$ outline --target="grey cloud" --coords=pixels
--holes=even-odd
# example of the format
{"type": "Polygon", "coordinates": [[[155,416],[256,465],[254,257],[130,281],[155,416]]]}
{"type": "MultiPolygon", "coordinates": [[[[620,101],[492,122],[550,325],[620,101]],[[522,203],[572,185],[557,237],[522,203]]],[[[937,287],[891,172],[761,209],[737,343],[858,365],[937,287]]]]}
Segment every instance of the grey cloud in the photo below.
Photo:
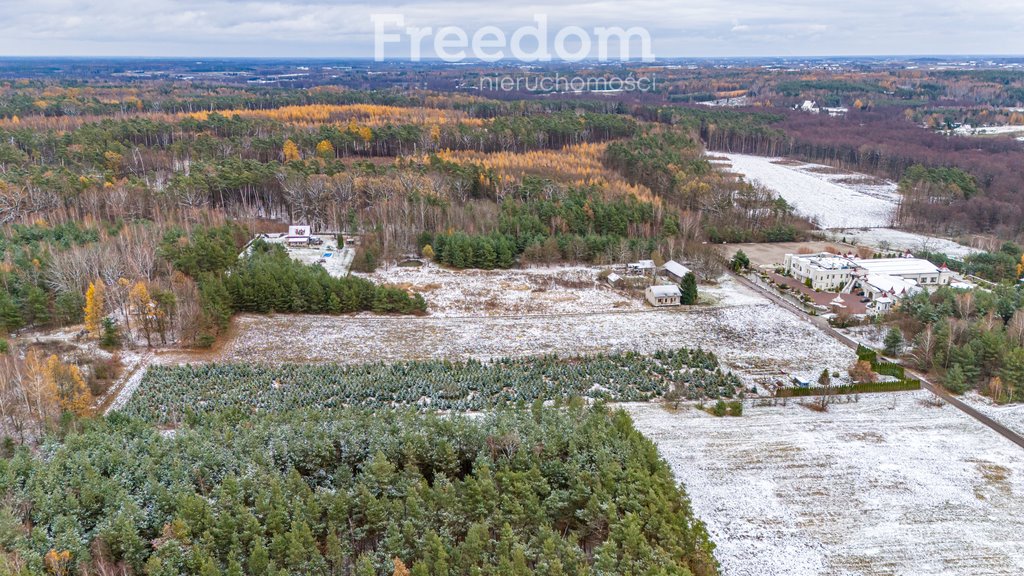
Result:
{"type": "Polygon", "coordinates": [[[1024,54],[1024,14],[1014,2],[927,0],[896,2],[889,0],[836,1],[784,0],[777,2],[698,0],[667,3],[650,0],[585,2],[576,0],[521,4],[476,2],[457,0],[385,0],[377,2],[337,2],[309,0],[84,0],[36,0],[30,3],[0,0],[0,55],[273,56],[371,56],[373,49],[371,14],[388,12],[404,14],[408,25],[439,27],[452,24],[471,31],[489,24],[508,30],[532,23],[533,14],[547,14],[552,28],[574,24],[589,30],[596,26],[643,26],[650,30],[657,56],[773,55],[778,54],[914,54],[929,53],[1024,54]]]}

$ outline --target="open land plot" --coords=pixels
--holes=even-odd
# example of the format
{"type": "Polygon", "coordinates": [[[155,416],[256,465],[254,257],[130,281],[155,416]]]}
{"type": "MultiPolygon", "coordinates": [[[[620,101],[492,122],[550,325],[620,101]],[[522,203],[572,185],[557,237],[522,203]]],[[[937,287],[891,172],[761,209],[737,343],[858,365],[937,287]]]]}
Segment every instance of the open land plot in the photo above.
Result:
{"type": "Polygon", "coordinates": [[[380,269],[373,274],[359,274],[379,284],[391,284],[421,293],[427,301],[430,315],[446,317],[473,316],[494,316],[599,312],[617,310],[641,310],[645,306],[643,300],[616,289],[597,278],[601,269],[578,266],[530,268],[510,270],[459,270],[440,267],[431,262],[419,267],[403,267],[393,266],[380,269]]]}
{"type": "Polygon", "coordinates": [[[787,406],[747,407],[742,418],[715,418],[694,409],[671,414],[656,404],[626,404],[638,429],[655,442],[690,495],[696,514],[707,523],[725,576],[878,575],[1016,575],[1024,573],[1024,452],[951,406],[933,407],[929,392],[863,395],[857,403],[833,405],[827,413],[814,412],[791,401],[787,406]]]}
{"type": "Polygon", "coordinates": [[[834,240],[848,242],[854,244],[870,246],[876,249],[886,251],[892,250],[897,251],[909,250],[916,253],[922,251],[943,253],[949,257],[962,260],[966,256],[983,251],[980,249],[969,247],[948,239],[923,235],[889,228],[849,228],[829,231],[828,235],[834,240]]]}
{"type": "Polygon", "coordinates": [[[786,254],[811,253],[819,253],[831,250],[838,253],[844,253],[853,251],[853,246],[837,242],[807,241],[805,242],[753,243],[721,244],[717,246],[723,257],[732,258],[737,251],[741,250],[748,256],[753,267],[766,266],[783,266],[786,254]]]}
{"type": "Polygon", "coordinates": [[[896,184],[866,175],[843,171],[828,166],[749,155],[716,153],[715,158],[725,159],[718,164],[730,164],[732,172],[742,175],[750,182],[757,182],[776,193],[794,207],[798,214],[814,219],[822,229],[858,227],[883,227],[891,224],[899,198],[896,184]]]}
{"type": "Polygon", "coordinates": [[[1015,404],[999,405],[994,403],[991,398],[982,395],[975,392],[970,392],[960,398],[982,413],[1010,429],[1019,434],[1024,435],[1024,404],[1015,404]]]}
{"type": "MultiPolygon", "coordinates": [[[[646,352],[684,347],[702,347],[716,353],[724,365],[752,385],[759,377],[786,380],[789,373],[815,379],[823,368],[843,372],[855,358],[853,352],[822,333],[809,322],[773,304],[765,302],[758,304],[554,316],[435,318],[352,316],[271,316],[241,315],[234,320],[233,335],[217,352],[198,359],[224,362],[311,363],[347,363],[417,359],[488,359],[549,354],[574,355],[629,351],[646,352]]],[[[185,355],[175,354],[158,357],[160,363],[197,361],[185,355]]]]}
{"type": "MultiPolygon", "coordinates": [[[[536,267],[508,270],[456,270],[428,263],[420,267],[392,267],[379,269],[375,274],[358,274],[377,283],[394,285],[421,293],[427,301],[429,316],[436,317],[512,316],[599,313],[617,311],[641,311],[649,308],[639,291],[632,292],[615,288],[599,279],[600,268],[583,266],[536,267]]],[[[761,297],[738,285],[727,274],[711,284],[701,284],[700,289],[702,303],[715,306],[753,304],[766,302],[761,297]]]]}

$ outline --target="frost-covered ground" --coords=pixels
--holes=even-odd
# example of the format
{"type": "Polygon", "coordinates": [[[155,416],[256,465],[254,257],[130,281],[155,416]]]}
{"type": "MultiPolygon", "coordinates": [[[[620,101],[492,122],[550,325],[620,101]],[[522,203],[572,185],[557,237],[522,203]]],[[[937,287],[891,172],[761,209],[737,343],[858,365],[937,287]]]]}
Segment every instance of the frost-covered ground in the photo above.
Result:
{"type": "Polygon", "coordinates": [[[821,228],[883,227],[891,224],[898,200],[897,184],[865,175],[842,171],[827,166],[748,155],[715,153],[715,157],[727,158],[732,171],[743,175],[749,182],[757,182],[774,191],[794,207],[799,214],[816,219],[821,228]]]}
{"type": "Polygon", "coordinates": [[[869,324],[861,326],[854,326],[847,328],[839,329],[840,332],[861,343],[871,348],[878,349],[884,348],[884,339],[888,331],[888,327],[880,325],[869,324]]]}
{"type": "Polygon", "coordinates": [[[953,131],[954,134],[962,136],[982,136],[1011,134],[1015,135],[1024,134],[1024,126],[1016,125],[990,126],[974,127],[966,125],[953,131]]]}
{"type": "Polygon", "coordinates": [[[989,417],[1010,429],[1019,434],[1024,435],[1024,404],[1019,404],[997,405],[989,398],[975,392],[971,392],[961,397],[962,400],[989,417]]]}
{"type": "MultiPolygon", "coordinates": [[[[431,317],[509,316],[594,313],[620,311],[639,311],[650,308],[640,294],[614,288],[597,278],[601,268],[582,266],[537,267],[511,270],[453,270],[429,263],[421,267],[398,267],[382,268],[373,274],[357,274],[378,283],[390,284],[420,292],[428,302],[428,312],[431,317]]],[[[715,306],[765,303],[763,298],[736,284],[732,277],[724,275],[713,284],[703,284],[698,287],[702,303],[715,306]]]]}
{"type": "MultiPolygon", "coordinates": [[[[806,321],[771,303],[762,303],[682,309],[595,313],[572,315],[509,317],[383,317],[367,315],[349,316],[266,316],[242,315],[235,319],[234,336],[210,360],[245,362],[357,362],[411,359],[491,359],[509,356],[598,354],[616,351],[653,352],[660,349],[701,346],[718,354],[724,365],[752,384],[761,376],[786,380],[789,373],[815,379],[823,368],[843,372],[851,363],[855,355],[806,321]]],[[[160,358],[164,361],[185,362],[191,358],[160,358]]]]}
{"type": "Polygon", "coordinates": [[[858,403],[833,405],[828,413],[817,413],[791,402],[787,406],[747,407],[741,418],[715,418],[694,409],[671,414],[655,404],[627,405],[638,429],[655,442],[690,495],[696,514],[707,523],[725,576],[886,575],[1010,576],[1024,574],[1024,451],[951,406],[933,407],[926,404],[927,392],[863,395],[858,403]]]}
{"type": "Polygon", "coordinates": [[[970,254],[982,252],[982,250],[969,247],[947,239],[922,235],[888,228],[849,228],[829,231],[830,240],[837,241],[845,239],[848,243],[865,245],[884,250],[909,250],[913,252],[925,251],[932,252],[941,252],[952,258],[961,259],[970,254]]]}
{"type": "Polygon", "coordinates": [[[370,275],[359,274],[378,283],[398,285],[421,293],[427,301],[430,315],[448,317],[487,315],[485,316],[597,312],[619,310],[638,310],[644,308],[644,302],[598,280],[599,269],[588,267],[548,267],[517,270],[452,270],[429,263],[421,267],[398,267],[382,268],[370,275]]]}

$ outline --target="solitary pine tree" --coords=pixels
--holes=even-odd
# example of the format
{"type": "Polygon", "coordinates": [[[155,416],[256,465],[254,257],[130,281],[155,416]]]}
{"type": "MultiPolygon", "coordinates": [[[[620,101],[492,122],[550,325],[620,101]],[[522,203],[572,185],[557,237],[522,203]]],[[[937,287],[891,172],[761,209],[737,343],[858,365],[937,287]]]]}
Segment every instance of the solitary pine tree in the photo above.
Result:
{"type": "Polygon", "coordinates": [[[828,369],[826,367],[821,373],[817,381],[819,385],[824,386],[829,386],[831,382],[831,377],[828,369]]]}
{"type": "Polygon", "coordinates": [[[104,304],[102,283],[90,283],[86,295],[86,303],[84,309],[84,319],[85,327],[90,336],[94,338],[100,338],[102,334],[102,323],[104,304]]]}
{"type": "Polygon", "coordinates": [[[897,356],[901,353],[904,341],[902,333],[898,328],[894,327],[886,334],[883,342],[885,354],[891,356],[897,356]]]}
{"type": "Polygon", "coordinates": [[[688,272],[683,278],[680,286],[682,294],[681,303],[685,305],[692,305],[697,303],[698,295],[697,285],[695,276],[692,272],[688,272]]]}
{"type": "Polygon", "coordinates": [[[959,364],[954,364],[947,372],[944,380],[944,384],[947,389],[953,392],[960,393],[964,392],[967,388],[967,382],[965,374],[963,370],[959,364]]]}
{"type": "Polygon", "coordinates": [[[738,250],[735,254],[730,263],[731,268],[735,271],[741,271],[749,268],[750,264],[749,258],[742,250],[738,250]]]}

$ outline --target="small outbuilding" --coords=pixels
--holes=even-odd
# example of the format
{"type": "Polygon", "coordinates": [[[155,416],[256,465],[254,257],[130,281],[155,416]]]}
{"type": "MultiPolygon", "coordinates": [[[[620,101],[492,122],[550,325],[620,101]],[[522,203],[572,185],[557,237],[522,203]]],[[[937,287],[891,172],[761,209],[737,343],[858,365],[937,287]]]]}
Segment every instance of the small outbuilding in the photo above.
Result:
{"type": "Polygon", "coordinates": [[[310,228],[307,226],[289,226],[288,234],[286,239],[288,246],[308,246],[311,242],[310,228]]]}
{"type": "Polygon", "coordinates": [[[653,275],[657,268],[653,260],[639,260],[641,261],[627,264],[627,273],[633,275],[642,275],[646,276],[653,275]]]}
{"type": "Polygon", "coordinates": [[[685,266],[671,259],[670,261],[666,262],[662,268],[668,277],[677,283],[681,283],[686,274],[691,273],[691,270],[685,266]]]}
{"type": "Polygon", "coordinates": [[[656,307],[675,306],[680,305],[682,293],[677,285],[656,285],[654,286],[649,286],[645,291],[646,298],[651,305],[656,307]]]}

